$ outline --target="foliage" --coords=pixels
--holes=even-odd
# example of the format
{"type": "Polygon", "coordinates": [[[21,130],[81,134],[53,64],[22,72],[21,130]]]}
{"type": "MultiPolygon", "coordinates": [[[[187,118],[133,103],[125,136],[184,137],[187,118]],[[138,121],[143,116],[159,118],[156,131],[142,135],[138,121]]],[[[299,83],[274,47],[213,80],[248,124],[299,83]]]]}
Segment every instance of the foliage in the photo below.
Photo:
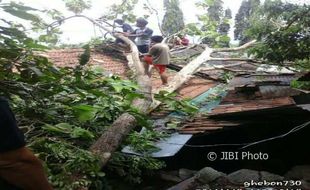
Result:
{"type": "Polygon", "coordinates": [[[164,91],[162,91],[160,92],[154,96],[155,98],[163,103],[158,109],[158,111],[163,109],[166,111],[173,111],[181,113],[187,115],[193,115],[197,113],[198,109],[198,108],[186,100],[176,100],[176,93],[170,93],[170,94],[164,91]]]}
{"type": "MultiPolygon", "coordinates": [[[[31,143],[30,145],[42,160],[46,161],[47,168],[50,173],[50,179],[56,187],[63,189],[75,188],[77,186],[86,187],[98,181],[101,175],[97,158],[87,151],[92,142],[97,138],[100,133],[116,119],[118,115],[129,109],[132,100],[132,96],[140,96],[133,93],[137,86],[127,81],[121,80],[115,77],[110,78],[103,76],[99,72],[84,70],[78,70],[68,68],[59,70],[56,76],[52,74],[46,75],[44,74],[35,81],[31,81],[31,85],[28,85],[27,80],[21,77],[19,82],[7,79],[1,83],[1,91],[7,94],[12,98],[12,102],[19,119],[26,128],[26,137],[31,143]],[[69,173],[77,177],[70,177],[69,173]],[[29,96],[24,96],[30,92],[29,96]]],[[[37,65],[36,69],[42,73],[41,68],[37,65]]]]}
{"type": "MultiPolygon", "coordinates": [[[[135,93],[137,85],[129,81],[123,80],[117,77],[108,77],[103,75],[101,71],[95,70],[90,70],[82,67],[78,68],[55,68],[46,58],[35,55],[33,52],[39,50],[44,50],[45,46],[40,45],[34,40],[25,34],[20,24],[14,27],[13,23],[3,21],[8,25],[0,26],[0,43],[1,47],[0,52],[0,94],[10,98],[13,109],[16,114],[20,125],[23,129],[29,145],[40,158],[45,161],[45,165],[49,175],[49,179],[57,189],[76,189],[93,185],[99,186],[102,179],[102,173],[98,159],[87,150],[91,144],[105,128],[111,124],[117,116],[126,111],[131,109],[130,107],[133,97],[142,96],[135,93]]],[[[30,10],[31,8],[21,6],[19,9],[23,12],[25,10],[30,10]]],[[[7,7],[1,6],[5,11],[7,7]]]]}
{"type": "Polygon", "coordinates": [[[162,23],[162,28],[165,33],[166,36],[169,36],[178,32],[184,29],[184,22],[183,13],[179,6],[179,0],[164,0],[165,14],[162,23]]]}
{"type": "Polygon", "coordinates": [[[122,3],[112,5],[108,12],[104,14],[101,18],[101,19],[108,20],[114,20],[118,18],[122,18],[126,23],[126,21],[131,22],[135,22],[136,18],[135,14],[134,13],[134,9],[136,5],[138,2],[138,0],[122,0],[122,3]]]}
{"type": "Polygon", "coordinates": [[[221,47],[229,47],[230,37],[228,37],[228,33],[230,29],[230,24],[229,22],[232,17],[232,15],[230,14],[232,14],[230,9],[227,9],[226,8],[224,17],[221,21],[220,25],[218,27],[218,33],[222,35],[220,40],[219,43],[221,47]]]}
{"type": "Polygon", "coordinates": [[[81,65],[85,65],[89,62],[90,56],[91,51],[90,48],[89,44],[87,44],[83,46],[84,51],[83,54],[82,53],[79,57],[79,64],[81,65]]]}
{"type": "Polygon", "coordinates": [[[205,0],[197,4],[197,6],[207,11],[207,13],[198,16],[199,21],[203,24],[202,25],[199,29],[198,27],[194,25],[187,25],[187,28],[192,34],[196,32],[196,35],[199,35],[202,41],[202,43],[209,45],[211,47],[225,47],[229,46],[230,39],[227,34],[230,27],[229,25],[229,21],[231,16],[231,14],[229,10],[225,10],[225,16],[224,14],[222,4],[223,6],[223,1],[221,0],[205,0]]]}
{"type": "Polygon", "coordinates": [[[111,164],[108,165],[108,169],[115,172],[120,176],[124,177],[124,180],[133,183],[141,183],[142,181],[142,177],[145,172],[145,170],[152,171],[160,169],[164,167],[166,167],[165,166],[164,162],[158,160],[147,156],[126,155],[126,154],[121,153],[117,152],[118,153],[114,153],[112,158],[110,161],[111,164]]]}
{"type": "Polygon", "coordinates": [[[37,138],[32,141],[31,147],[34,149],[41,159],[44,159],[48,172],[49,180],[55,188],[60,189],[78,189],[84,187],[89,187],[92,185],[97,187],[96,190],[101,184],[102,178],[105,174],[101,170],[98,159],[92,155],[89,151],[82,149],[79,147],[65,141],[52,138],[47,138],[43,137],[41,138],[37,138]]]}
{"type": "MultiPolygon", "coordinates": [[[[46,47],[26,35],[23,25],[1,20],[4,24],[0,26],[0,95],[8,97],[11,101],[12,108],[16,114],[19,125],[25,134],[29,147],[44,161],[49,180],[56,189],[75,189],[88,188],[101,189],[105,179],[100,167],[98,158],[88,151],[89,147],[99,136],[121,113],[128,112],[136,116],[139,126],[148,127],[149,119],[130,106],[136,97],[143,98],[141,94],[137,93],[137,85],[130,81],[121,79],[115,76],[106,77],[100,69],[85,66],[90,56],[90,45],[84,46],[85,51],[80,58],[80,65],[74,68],[57,68],[44,57],[38,56],[33,52],[46,50],[46,47]]],[[[163,163],[148,157],[127,156],[117,152],[108,166],[126,174],[126,179],[135,182],[141,182],[142,171],[157,169],[164,167],[163,163]]],[[[154,150],[152,143],[164,135],[148,129],[145,133],[139,134],[133,131],[126,143],[131,144],[138,150],[147,153],[154,150]]],[[[192,112],[196,109],[184,101],[177,101],[170,96],[166,100],[161,93],[161,100],[170,104],[164,107],[192,112]]],[[[18,12],[26,12],[33,9],[19,4],[18,12]]],[[[1,5],[0,10],[6,10],[10,8],[1,5]]]]}
{"type": "Polygon", "coordinates": [[[310,88],[310,81],[302,81],[294,80],[291,82],[291,86],[294,88],[308,90],[309,92],[310,88]]]}
{"type": "Polygon", "coordinates": [[[154,142],[155,142],[167,136],[164,132],[162,132],[154,131],[153,129],[149,128],[144,130],[142,131],[144,132],[134,132],[130,134],[127,140],[128,140],[128,142],[133,149],[133,150],[143,154],[147,156],[148,154],[153,152],[158,151],[158,148],[154,146],[154,142]]]}
{"type": "MultiPolygon", "coordinates": [[[[133,183],[140,183],[142,179],[141,177],[147,172],[160,169],[165,166],[164,162],[150,157],[150,154],[159,150],[154,143],[170,136],[165,130],[156,130],[149,126],[145,125],[141,132],[134,131],[130,134],[125,143],[125,145],[129,145],[132,150],[142,155],[140,156],[126,155],[118,152],[114,154],[108,166],[109,169],[116,172],[119,176],[124,176],[126,181],[133,183]],[[120,165],[124,167],[116,167],[120,165]]],[[[176,100],[175,94],[169,94],[165,92],[161,92],[155,95],[155,98],[163,103],[157,111],[164,109],[165,111],[169,111],[178,112],[182,114],[191,116],[197,113],[198,108],[186,100],[176,100]]],[[[167,129],[171,129],[172,125],[176,125],[176,122],[167,124],[167,129]]]]}
{"type": "Polygon", "coordinates": [[[227,83],[229,83],[229,82],[234,76],[233,72],[228,71],[224,71],[220,76],[221,79],[227,83]]]}
{"type": "Polygon", "coordinates": [[[245,32],[250,26],[250,22],[251,24],[250,18],[256,10],[260,4],[260,0],[243,0],[237,14],[236,14],[235,18],[235,22],[234,39],[240,41],[239,44],[242,45],[246,43],[250,40],[248,36],[246,36],[245,32]]]}
{"type": "Polygon", "coordinates": [[[256,57],[264,59],[274,63],[281,64],[285,62],[294,62],[300,66],[302,66],[309,71],[310,65],[309,57],[310,53],[310,5],[297,5],[288,3],[284,3],[280,1],[273,1],[267,0],[260,8],[255,15],[251,18],[252,23],[251,27],[247,32],[247,36],[260,40],[259,44],[251,50],[251,53],[255,55],[256,57]],[[270,22],[265,22],[265,20],[270,20],[270,22]]]}
{"type": "Polygon", "coordinates": [[[74,12],[72,13],[78,14],[82,13],[85,9],[90,9],[91,7],[91,3],[90,1],[78,0],[64,0],[65,2],[65,4],[68,10],[74,12]]]}
{"type": "MultiPolygon", "coordinates": [[[[58,37],[61,33],[58,29],[54,29],[48,33],[46,33],[46,29],[48,25],[40,16],[41,15],[47,16],[47,18],[58,19],[62,18],[62,14],[55,10],[39,10],[22,4],[18,4],[14,2],[8,3],[0,3],[0,11],[1,13],[5,12],[19,19],[23,19],[25,24],[28,27],[30,26],[30,28],[26,28],[25,26],[17,22],[3,19],[0,19],[0,25],[3,31],[5,30],[9,30],[10,27],[10,35],[14,34],[17,40],[23,40],[20,38],[26,36],[20,32],[26,33],[30,31],[36,33],[38,37],[37,37],[40,41],[45,43],[49,45],[55,45],[58,41],[58,37]],[[18,31],[14,30],[17,29],[18,31]]],[[[29,37],[28,39],[30,44],[31,39],[29,37]]]]}

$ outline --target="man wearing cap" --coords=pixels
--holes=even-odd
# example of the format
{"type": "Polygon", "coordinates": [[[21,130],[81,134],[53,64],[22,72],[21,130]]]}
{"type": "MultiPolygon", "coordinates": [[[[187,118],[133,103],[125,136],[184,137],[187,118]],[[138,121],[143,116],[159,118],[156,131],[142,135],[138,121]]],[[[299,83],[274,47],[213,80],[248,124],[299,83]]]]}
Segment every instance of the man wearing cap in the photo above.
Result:
{"type": "Polygon", "coordinates": [[[160,36],[152,36],[151,39],[151,46],[149,51],[147,55],[144,56],[144,60],[147,64],[146,65],[146,72],[147,70],[149,76],[151,76],[151,69],[154,67],[158,72],[162,81],[162,85],[166,85],[168,81],[168,77],[166,73],[166,66],[169,65],[170,61],[170,53],[168,45],[161,43],[164,37],[160,36]],[[153,67],[150,68],[151,64],[153,67]]]}
{"type": "Polygon", "coordinates": [[[0,98],[0,178],[13,185],[24,190],[51,190],[53,189],[48,182],[41,163],[38,159],[29,149],[25,147],[25,141],[22,132],[18,129],[14,114],[13,113],[10,108],[7,100],[1,97],[0,98]]]}
{"type": "Polygon", "coordinates": [[[138,49],[140,53],[146,53],[149,51],[150,39],[151,35],[152,37],[153,31],[153,30],[145,26],[148,24],[148,23],[149,22],[142,18],[138,18],[136,21],[136,25],[138,28],[133,32],[127,35],[129,37],[136,37],[136,44],[138,49]]]}

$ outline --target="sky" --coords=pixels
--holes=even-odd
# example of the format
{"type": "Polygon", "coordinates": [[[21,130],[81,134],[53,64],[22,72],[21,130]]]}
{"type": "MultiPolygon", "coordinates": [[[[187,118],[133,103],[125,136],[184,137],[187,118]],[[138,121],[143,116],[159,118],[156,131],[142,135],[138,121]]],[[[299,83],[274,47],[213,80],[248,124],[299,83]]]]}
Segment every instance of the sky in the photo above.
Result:
{"type": "MultiPolygon", "coordinates": [[[[63,43],[70,44],[81,43],[89,41],[93,37],[100,37],[101,33],[96,26],[95,29],[93,25],[87,20],[80,18],[75,18],[65,22],[60,28],[63,33],[61,36],[61,42],[63,43]]],[[[26,5],[40,9],[54,9],[58,10],[64,14],[64,16],[70,16],[74,13],[67,11],[64,4],[62,0],[16,0],[18,2],[22,2],[26,5]]],[[[197,15],[205,13],[204,11],[196,7],[195,3],[201,0],[180,0],[180,6],[182,10],[184,15],[184,19],[185,23],[197,22],[197,15]]],[[[121,2],[121,0],[90,0],[92,4],[92,8],[81,13],[95,19],[103,15],[109,8],[112,4],[121,2]]],[[[224,4],[224,9],[229,8],[232,10],[233,19],[240,6],[242,0],[223,0],[224,4]]],[[[162,19],[164,13],[162,4],[163,0],[148,0],[151,6],[158,11],[160,19],[162,19]]],[[[154,13],[148,19],[149,23],[148,27],[152,28],[154,31],[154,35],[160,34],[159,29],[157,23],[158,23],[156,14],[154,13]]],[[[140,0],[141,3],[137,5],[137,7],[134,12],[138,16],[143,16],[144,14],[148,14],[150,13],[142,9],[142,5],[145,0],[140,0]]],[[[310,3],[310,0],[289,0],[301,3],[310,3]]],[[[233,32],[232,29],[229,33],[231,39],[233,36],[233,32]]],[[[3,0],[3,2],[11,2],[8,0],[3,0]]],[[[231,22],[232,26],[234,24],[232,18],[231,22]]]]}

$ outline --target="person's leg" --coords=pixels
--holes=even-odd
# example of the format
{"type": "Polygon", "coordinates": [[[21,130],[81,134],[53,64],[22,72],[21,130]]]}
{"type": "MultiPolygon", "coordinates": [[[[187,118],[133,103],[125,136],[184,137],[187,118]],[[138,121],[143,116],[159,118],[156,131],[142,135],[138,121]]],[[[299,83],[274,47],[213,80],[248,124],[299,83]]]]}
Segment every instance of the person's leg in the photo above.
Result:
{"type": "Polygon", "coordinates": [[[148,71],[148,75],[151,79],[152,73],[154,67],[151,63],[151,66],[150,64],[148,70],[147,73],[148,71]]]}
{"type": "Polygon", "coordinates": [[[162,84],[165,85],[168,83],[168,77],[166,73],[166,65],[154,65],[154,66],[158,72],[162,81],[162,84]]]}
{"type": "Polygon", "coordinates": [[[0,153],[0,177],[7,181],[7,182],[25,190],[51,190],[53,189],[49,183],[48,184],[47,178],[44,172],[43,167],[39,159],[35,157],[35,156],[28,148],[24,147],[19,149],[3,153],[0,153]]]}
{"type": "Polygon", "coordinates": [[[147,63],[144,64],[146,74],[150,77],[151,77],[151,73],[150,71],[151,67],[150,69],[151,65],[147,63]]]}
{"type": "Polygon", "coordinates": [[[162,79],[162,84],[165,85],[168,83],[168,77],[165,72],[163,73],[161,73],[160,75],[161,81],[162,79]]]}
{"type": "Polygon", "coordinates": [[[143,61],[146,63],[144,65],[146,73],[149,77],[151,77],[153,65],[152,67],[152,57],[148,55],[147,55],[143,57],[143,61]]]}

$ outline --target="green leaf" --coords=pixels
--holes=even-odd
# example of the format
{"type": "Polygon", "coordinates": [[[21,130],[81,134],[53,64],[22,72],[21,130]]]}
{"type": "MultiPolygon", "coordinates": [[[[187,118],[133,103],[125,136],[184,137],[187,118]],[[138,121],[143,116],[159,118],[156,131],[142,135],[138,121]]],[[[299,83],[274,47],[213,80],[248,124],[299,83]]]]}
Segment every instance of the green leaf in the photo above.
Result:
{"type": "Polygon", "coordinates": [[[42,128],[44,130],[51,132],[58,133],[69,134],[72,130],[72,125],[71,125],[67,123],[60,123],[56,125],[45,124],[42,128]]]}
{"type": "Polygon", "coordinates": [[[73,108],[79,120],[82,122],[88,121],[94,119],[98,111],[98,108],[92,107],[94,106],[86,105],[77,105],[79,106],[74,106],[73,108]]]}
{"type": "Polygon", "coordinates": [[[124,89],[124,86],[123,85],[118,83],[114,83],[113,86],[114,90],[119,93],[120,92],[124,89]]]}
{"type": "Polygon", "coordinates": [[[32,48],[38,50],[44,50],[48,49],[48,47],[40,44],[36,43],[37,42],[31,39],[28,39],[23,42],[27,45],[28,48],[32,48]]]}
{"type": "Polygon", "coordinates": [[[37,11],[39,10],[28,6],[27,6],[15,3],[16,2],[11,2],[10,5],[10,7],[14,7],[20,10],[25,11],[37,11]]]}
{"type": "Polygon", "coordinates": [[[28,13],[24,11],[14,9],[10,8],[7,8],[3,10],[11,14],[12,14],[12,15],[22,19],[29,20],[36,22],[40,21],[38,20],[40,19],[36,16],[32,14],[28,13]]]}
{"type": "Polygon", "coordinates": [[[93,133],[87,130],[80,127],[75,127],[72,132],[70,136],[73,138],[91,139],[95,138],[94,137],[93,133]]]}

